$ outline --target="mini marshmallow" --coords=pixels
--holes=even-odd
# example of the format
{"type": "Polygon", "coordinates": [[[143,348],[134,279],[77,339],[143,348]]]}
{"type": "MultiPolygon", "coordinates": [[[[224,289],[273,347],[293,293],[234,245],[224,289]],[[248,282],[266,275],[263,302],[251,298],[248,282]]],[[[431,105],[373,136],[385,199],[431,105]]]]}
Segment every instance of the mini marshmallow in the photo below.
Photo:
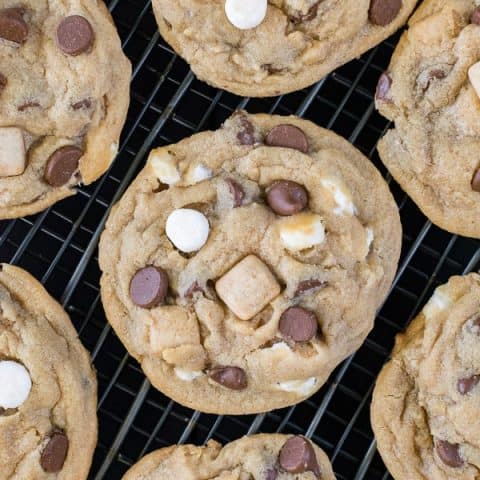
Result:
{"type": "Polygon", "coordinates": [[[356,208],[352,201],[350,194],[345,187],[338,182],[330,178],[326,178],[321,180],[321,185],[325,188],[330,191],[334,198],[335,202],[337,206],[334,210],[334,214],[340,215],[345,214],[354,215],[358,212],[356,208]]]}
{"type": "Polygon", "coordinates": [[[480,98],[480,62],[477,62],[469,68],[468,72],[468,76],[471,83],[478,97],[480,98]]]}
{"type": "Polygon", "coordinates": [[[185,381],[192,381],[197,378],[203,375],[203,371],[194,371],[175,367],[174,370],[176,375],[180,380],[185,381]]]}
{"type": "Polygon", "coordinates": [[[23,132],[20,128],[12,127],[7,127],[5,128],[0,128],[0,177],[4,177],[20,175],[24,172],[26,165],[26,150],[23,132]]]}
{"type": "Polygon", "coordinates": [[[194,184],[199,183],[205,180],[212,178],[213,174],[212,170],[211,170],[203,164],[199,164],[194,167],[189,169],[187,173],[186,178],[189,184],[194,184]]]}
{"type": "Polygon", "coordinates": [[[446,309],[453,304],[452,299],[441,290],[442,287],[438,287],[435,291],[433,295],[424,307],[423,310],[423,314],[428,318],[441,311],[446,309]]]}
{"type": "Polygon", "coordinates": [[[286,392],[295,393],[299,396],[305,396],[311,393],[314,389],[318,380],[314,376],[305,380],[297,380],[281,382],[277,384],[279,389],[286,392]]]}
{"type": "Polygon", "coordinates": [[[173,185],[179,182],[181,178],[177,163],[174,157],[164,148],[153,150],[149,158],[149,162],[154,173],[161,182],[167,185],[173,185]]]}
{"type": "Polygon", "coordinates": [[[263,22],[267,13],[268,0],[226,0],[225,5],[225,9],[226,15],[231,24],[240,29],[245,30],[255,28],[263,22]]]}
{"type": "Polygon", "coordinates": [[[283,219],[279,222],[279,229],[280,237],[285,248],[292,251],[298,251],[321,244],[325,239],[325,232],[322,219],[319,215],[308,213],[302,213],[283,219]]]}
{"type": "Polygon", "coordinates": [[[31,391],[32,383],[29,373],[23,365],[13,361],[0,361],[0,407],[7,409],[19,408],[27,399],[31,391]]]}
{"type": "Polygon", "coordinates": [[[209,226],[208,219],[201,212],[191,209],[177,209],[170,214],[166,222],[166,233],[171,242],[181,251],[187,253],[198,251],[205,245],[209,235],[209,226]]]}

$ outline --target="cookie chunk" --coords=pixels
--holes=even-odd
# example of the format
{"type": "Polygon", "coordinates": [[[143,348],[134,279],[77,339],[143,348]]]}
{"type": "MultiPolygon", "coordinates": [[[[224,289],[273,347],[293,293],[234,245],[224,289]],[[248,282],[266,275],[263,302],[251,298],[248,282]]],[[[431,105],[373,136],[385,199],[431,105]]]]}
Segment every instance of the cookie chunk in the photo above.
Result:
{"type": "Polygon", "coordinates": [[[117,154],[120,133],[124,123],[129,103],[130,64],[122,51],[118,35],[110,15],[102,0],[71,0],[60,2],[41,0],[5,0],[0,3],[0,219],[13,218],[35,213],[74,193],[78,184],[90,184],[106,171],[117,154]]]}
{"type": "Polygon", "coordinates": [[[399,257],[401,230],[397,209],[386,184],[372,164],[343,139],[299,118],[237,113],[220,130],[198,134],[181,142],[151,151],[147,164],[112,213],[100,241],[101,291],[107,317],[130,353],[141,363],[143,369],[155,387],[180,403],[207,412],[244,414],[269,410],[297,403],[318,390],[338,363],[358,348],[372,327],[376,309],[382,301],[392,281],[399,257]]]}
{"type": "Polygon", "coordinates": [[[240,95],[258,97],[278,95],[297,90],[313,84],[338,67],[359,56],[388,37],[406,22],[417,0],[277,0],[153,0],[153,7],[161,34],[190,65],[199,78],[215,86],[240,95]]]}
{"type": "Polygon", "coordinates": [[[426,0],[411,19],[409,29],[403,36],[396,50],[389,68],[381,77],[377,89],[376,100],[379,111],[395,124],[395,128],[389,131],[379,144],[378,148],[381,158],[394,177],[431,221],[450,232],[480,239],[480,160],[477,154],[480,144],[480,11],[478,2],[471,0],[450,1],[446,0],[426,0]]]}
{"type": "Polygon", "coordinates": [[[54,301],[36,279],[20,268],[2,264],[0,268],[0,460],[2,479],[35,479],[82,480],[87,478],[97,438],[97,420],[96,415],[97,385],[88,354],[81,344],[68,316],[58,303],[54,301]]]}
{"type": "Polygon", "coordinates": [[[480,277],[477,273],[461,277],[452,277],[448,283],[436,289],[435,293],[404,334],[398,336],[391,361],[385,366],[378,379],[373,396],[372,411],[372,423],[378,443],[378,448],[393,477],[397,480],[458,480],[477,479],[480,467],[480,357],[480,277]]]}
{"type": "Polygon", "coordinates": [[[191,445],[174,446],[158,450],[146,456],[131,468],[124,476],[122,480],[168,480],[175,478],[197,480],[206,479],[253,479],[278,480],[282,479],[313,480],[336,480],[327,456],[320,448],[304,437],[278,434],[258,434],[232,442],[223,447],[212,439],[204,448],[191,445]]]}

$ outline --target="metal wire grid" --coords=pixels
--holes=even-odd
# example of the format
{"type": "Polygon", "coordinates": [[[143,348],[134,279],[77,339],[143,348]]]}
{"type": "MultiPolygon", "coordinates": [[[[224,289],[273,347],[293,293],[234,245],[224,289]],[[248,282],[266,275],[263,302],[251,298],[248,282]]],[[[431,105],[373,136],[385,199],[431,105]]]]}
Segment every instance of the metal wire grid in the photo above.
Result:
{"type": "Polygon", "coordinates": [[[377,453],[369,421],[369,406],[374,380],[390,352],[395,334],[401,331],[426,301],[435,287],[452,275],[479,269],[480,245],[478,241],[451,235],[433,226],[391,179],[378,160],[374,145],[389,126],[374,110],[373,95],[377,78],[388,64],[397,38],[392,39],[338,70],[309,89],[273,99],[243,99],[207,86],[195,79],[188,67],[158,35],[149,0],[111,0],[108,4],[119,29],[125,50],[134,65],[131,107],[118,158],[105,176],[92,186],[79,189],[78,194],[33,217],[0,222],[0,261],[18,264],[33,273],[66,308],[79,332],[80,338],[91,352],[98,373],[100,434],[90,479],[119,479],[129,466],[150,450],[176,443],[204,443],[212,437],[224,443],[248,433],[281,431],[307,434],[330,455],[338,479],[386,479],[390,477],[377,453]],[[378,315],[375,328],[359,351],[337,368],[325,386],[310,399],[297,406],[256,416],[237,417],[205,415],[179,406],[152,388],[135,361],[128,356],[106,321],[99,297],[99,270],[97,262],[97,243],[111,205],[117,201],[143,164],[152,147],[177,141],[200,130],[217,127],[237,108],[281,114],[296,113],[346,137],[370,158],[385,175],[399,205],[404,231],[402,260],[391,293],[378,315]]]}

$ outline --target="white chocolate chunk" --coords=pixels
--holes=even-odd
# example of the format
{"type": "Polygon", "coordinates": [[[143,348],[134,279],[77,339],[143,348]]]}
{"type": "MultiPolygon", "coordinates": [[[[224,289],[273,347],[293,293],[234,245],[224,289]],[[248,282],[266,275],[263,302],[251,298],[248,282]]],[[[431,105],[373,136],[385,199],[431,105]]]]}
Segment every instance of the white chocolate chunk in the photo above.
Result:
{"type": "Polygon", "coordinates": [[[31,391],[32,383],[29,373],[23,365],[13,361],[0,361],[0,407],[7,409],[20,407],[27,399],[31,391]]]}
{"type": "Polygon", "coordinates": [[[177,377],[183,381],[192,381],[197,378],[203,375],[203,371],[196,371],[184,369],[176,367],[175,366],[174,370],[177,377]]]}
{"type": "Polygon", "coordinates": [[[437,288],[432,296],[423,309],[423,313],[426,318],[430,318],[441,311],[446,309],[453,304],[452,299],[441,290],[441,287],[437,288]]]}
{"type": "Polygon", "coordinates": [[[163,183],[167,185],[173,185],[179,182],[181,178],[176,160],[173,155],[170,154],[166,148],[161,148],[152,151],[149,158],[149,163],[156,177],[163,183]]]}
{"type": "Polygon", "coordinates": [[[0,177],[4,177],[20,175],[24,172],[26,164],[26,150],[23,132],[20,128],[12,127],[7,127],[5,128],[0,128],[0,177]]]}
{"type": "Polygon", "coordinates": [[[190,209],[177,209],[170,214],[166,222],[166,233],[171,242],[181,251],[188,253],[200,250],[205,244],[208,238],[210,229],[208,221],[204,214],[196,210],[190,209]]]}
{"type": "Polygon", "coordinates": [[[321,244],[325,239],[325,231],[321,217],[317,214],[305,213],[302,213],[280,220],[279,225],[279,231],[281,240],[286,249],[293,251],[298,251],[321,244]]]}
{"type": "Polygon", "coordinates": [[[205,180],[212,178],[213,174],[212,170],[211,170],[203,164],[199,164],[194,167],[192,167],[187,171],[186,179],[189,184],[194,184],[199,183],[205,180]]]}
{"type": "Polygon", "coordinates": [[[478,97],[480,98],[480,62],[477,62],[469,68],[468,73],[469,80],[473,87],[478,97]]]}
{"type": "Polygon", "coordinates": [[[326,178],[321,180],[321,185],[325,188],[330,191],[333,196],[335,202],[337,206],[334,210],[334,214],[341,215],[345,214],[354,215],[358,212],[353,202],[351,196],[346,187],[335,180],[330,178],[326,178]]]}
{"type": "Polygon", "coordinates": [[[281,382],[277,384],[279,389],[286,392],[295,393],[299,396],[305,396],[311,393],[314,389],[318,380],[314,376],[305,380],[297,380],[281,382]]]}
{"type": "Polygon", "coordinates": [[[234,314],[243,320],[248,320],[254,317],[258,313],[272,300],[279,295],[281,289],[276,279],[268,268],[260,259],[253,255],[250,255],[241,261],[216,282],[215,287],[218,295],[234,314]]]}
{"type": "Polygon", "coordinates": [[[119,146],[118,143],[115,142],[111,144],[110,148],[111,158],[111,163],[115,159],[118,153],[119,146]]]}
{"type": "Polygon", "coordinates": [[[236,27],[243,30],[255,28],[263,22],[266,16],[268,1],[266,0],[226,0],[225,5],[225,13],[230,23],[236,27]]]}
{"type": "Polygon", "coordinates": [[[374,239],[374,234],[373,229],[372,229],[368,227],[366,229],[366,236],[367,248],[367,252],[369,252],[374,239]]]}

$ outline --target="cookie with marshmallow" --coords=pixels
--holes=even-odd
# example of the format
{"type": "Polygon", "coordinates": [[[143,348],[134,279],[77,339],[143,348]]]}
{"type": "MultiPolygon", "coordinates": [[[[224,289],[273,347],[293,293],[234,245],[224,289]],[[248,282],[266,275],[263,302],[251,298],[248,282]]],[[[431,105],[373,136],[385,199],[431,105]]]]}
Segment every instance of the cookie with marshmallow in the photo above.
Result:
{"type": "Polygon", "coordinates": [[[390,287],[399,258],[401,229],[396,206],[384,180],[370,162],[345,140],[303,119],[236,112],[219,130],[196,135],[179,143],[152,150],[146,165],[111,214],[100,242],[101,292],[108,320],[155,387],[183,405],[206,412],[224,414],[251,414],[295,404],[315,393],[321,387],[337,364],[357,349],[373,325],[375,313],[390,287]]]}
{"type": "Polygon", "coordinates": [[[0,264],[0,461],[2,478],[71,479],[86,480],[97,440],[97,385],[90,358],[78,339],[78,335],[63,308],[50,296],[39,282],[22,269],[6,264],[0,264]]]}

